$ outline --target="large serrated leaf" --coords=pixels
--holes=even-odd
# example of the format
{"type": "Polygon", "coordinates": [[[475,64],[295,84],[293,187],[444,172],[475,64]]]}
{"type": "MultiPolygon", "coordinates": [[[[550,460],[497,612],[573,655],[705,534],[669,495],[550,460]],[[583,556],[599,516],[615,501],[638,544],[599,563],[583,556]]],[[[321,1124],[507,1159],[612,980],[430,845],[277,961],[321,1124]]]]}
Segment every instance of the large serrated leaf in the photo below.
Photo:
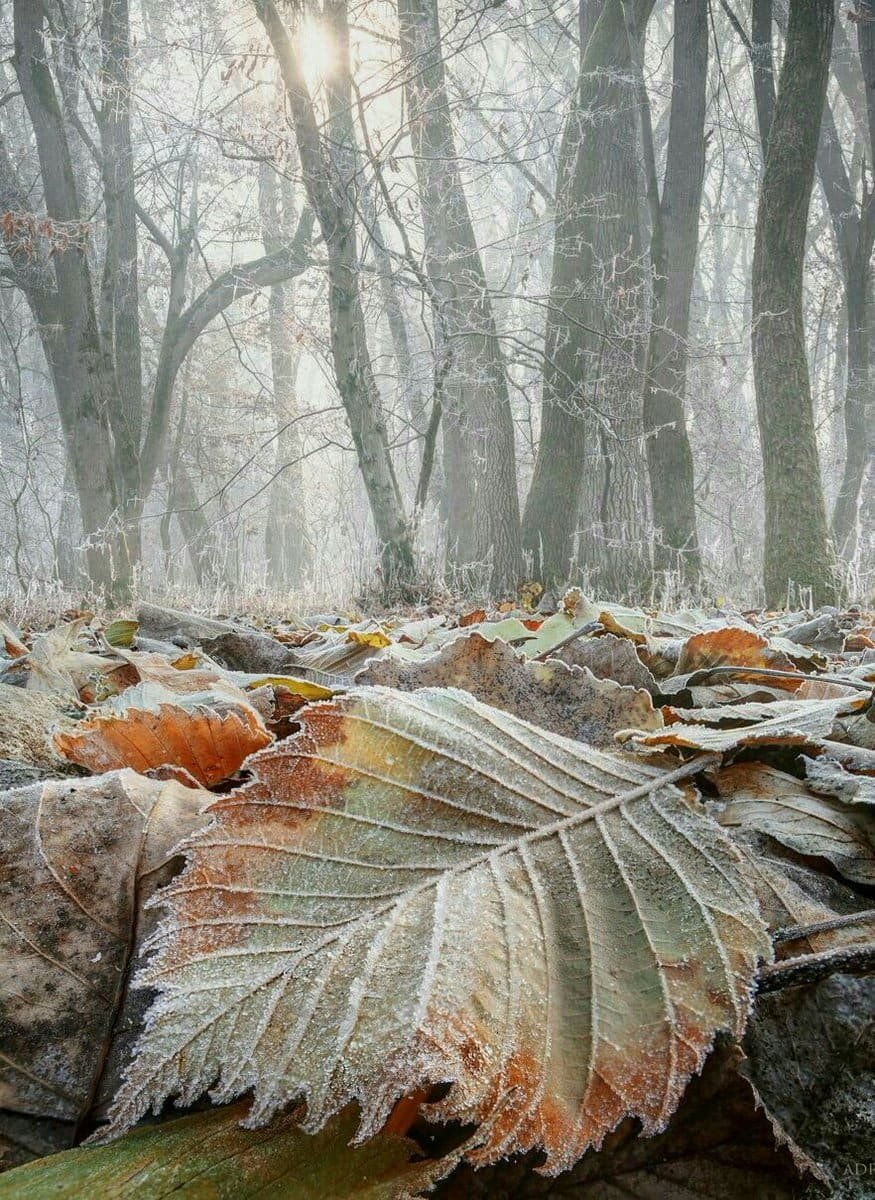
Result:
{"type": "Polygon", "coordinates": [[[637,756],[600,752],[545,731],[450,689],[427,689],[407,695],[375,686],[301,711],[302,732],[250,759],[256,782],[214,803],[215,824],[189,840],[187,871],[162,893],[169,910],[139,984],[158,989],[139,1048],[113,1111],[116,1131],[175,1094],[188,1103],[210,1087],[220,1102],[254,1089],[253,1122],[263,1121],[295,1098],[307,1099],[307,1128],[316,1129],[354,1098],[361,1103],[363,1137],[378,1130],[396,1099],[429,1082],[454,1084],[435,1116],[488,1123],[478,1161],[489,1162],[515,1151],[543,1147],[550,1172],[567,1167],[628,1115],[638,1116],[649,1134],[664,1127],[692,1073],[699,1069],[717,1030],[742,1032],[758,959],[770,955],[769,941],[733,846],[718,826],[671,784],[673,775],[637,756]]]}

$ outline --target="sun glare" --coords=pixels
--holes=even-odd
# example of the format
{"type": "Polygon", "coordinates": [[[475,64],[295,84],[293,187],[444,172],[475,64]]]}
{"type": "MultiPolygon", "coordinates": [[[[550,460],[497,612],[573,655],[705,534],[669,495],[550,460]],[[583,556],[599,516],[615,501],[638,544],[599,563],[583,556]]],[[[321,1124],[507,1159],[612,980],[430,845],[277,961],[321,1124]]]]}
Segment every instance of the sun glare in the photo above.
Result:
{"type": "Polygon", "coordinates": [[[297,41],[304,72],[311,91],[317,89],[320,83],[332,74],[337,64],[337,51],[330,34],[323,24],[312,18],[304,18],[297,31],[297,41]]]}

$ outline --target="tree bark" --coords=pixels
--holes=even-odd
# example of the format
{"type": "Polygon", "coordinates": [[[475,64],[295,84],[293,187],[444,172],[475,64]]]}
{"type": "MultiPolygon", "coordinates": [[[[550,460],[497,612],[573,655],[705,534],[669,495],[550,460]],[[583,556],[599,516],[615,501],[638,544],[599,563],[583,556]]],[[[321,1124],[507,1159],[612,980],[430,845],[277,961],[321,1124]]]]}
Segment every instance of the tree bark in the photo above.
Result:
{"type": "Polygon", "coordinates": [[[825,100],[834,18],[833,0],[791,0],[784,59],[770,132],[758,208],[752,276],[753,313],[752,344],[758,420],[764,472],[765,532],[763,577],[767,604],[782,605],[794,587],[811,588],[816,604],[834,600],[836,591],[817,449],[803,324],[802,295],[806,233],[821,119],[825,100]]]}
{"type": "Polygon", "coordinates": [[[762,156],[765,163],[766,154],[775,105],[774,61],[772,42],[772,0],[751,0],[751,52],[755,103],[762,156]]]}
{"type": "MultiPolygon", "coordinates": [[[[872,377],[870,348],[872,299],[871,257],[875,232],[875,212],[872,192],[867,190],[864,182],[864,195],[857,223],[858,230],[855,255],[846,282],[848,337],[847,387],[844,408],[845,454],[844,469],[832,516],[832,533],[837,550],[847,559],[855,552],[859,525],[860,501],[867,472],[871,475],[875,466],[875,435],[871,389],[872,377]]],[[[859,53],[865,94],[870,163],[875,162],[875,8],[870,0],[862,0],[860,8],[863,19],[856,22],[859,53]]]]}
{"type": "Polygon", "coordinates": [[[845,450],[842,476],[832,515],[832,534],[836,550],[845,558],[852,558],[856,540],[860,494],[868,460],[872,451],[868,443],[868,416],[870,385],[870,320],[871,260],[875,230],[875,212],[864,175],[862,198],[859,203],[847,171],[831,106],[827,100],[824,109],[817,159],[818,172],[826,199],[837,247],[844,293],[846,383],[843,413],[845,450]]]}
{"type": "Polygon", "coordinates": [[[63,119],[47,59],[43,37],[45,18],[41,0],[15,0],[13,9],[15,45],[14,68],[35,137],[47,215],[55,231],[67,239],[66,247],[51,259],[57,295],[53,305],[53,329],[41,333],[58,401],[59,413],[78,494],[88,550],[89,575],[94,586],[113,599],[126,600],[132,584],[132,563],[120,518],[123,485],[116,457],[111,415],[120,405],[113,369],[102,347],[87,257],[87,238],[63,119]]]}
{"type": "Polygon", "coordinates": [[[489,588],[494,595],[514,593],[522,577],[521,535],[514,435],[506,368],[498,338],[490,294],[461,179],[446,84],[437,0],[398,0],[400,46],[405,67],[411,133],[425,239],[425,261],[435,303],[440,306],[438,335],[450,341],[451,359],[442,390],[448,557],[463,577],[481,564],[489,564],[489,588]]]}
{"type": "Polygon", "coordinates": [[[333,32],[338,60],[328,90],[330,117],[330,150],[323,142],[299,58],[273,0],[254,0],[256,13],[264,25],[279,63],[297,141],[305,190],[322,232],[328,260],[330,338],[337,388],[346,411],[381,551],[383,586],[388,591],[411,584],[416,570],[411,533],[390,454],[387,433],[367,343],[366,328],[358,281],[359,262],[352,192],[355,161],[352,121],[348,26],[345,0],[328,0],[323,10],[333,32]]]}
{"type": "Polygon", "coordinates": [[[673,83],[666,164],[662,195],[655,217],[651,249],[653,280],[652,320],[643,403],[643,416],[654,522],[657,532],[655,565],[663,570],[680,571],[689,582],[697,581],[700,565],[696,520],[693,461],[685,420],[685,400],[690,306],[698,248],[700,211],[705,164],[704,132],[708,54],[708,0],[674,0],[673,83]]]}
{"type": "MultiPolygon", "coordinates": [[[[142,500],[139,455],[143,421],[143,391],[139,315],[138,242],[131,122],[130,24],[128,0],[103,0],[100,33],[102,57],[102,105],[99,117],[106,230],[106,243],[101,290],[102,333],[107,351],[112,357],[118,389],[118,407],[110,413],[125,492],[124,502],[136,505],[142,500]]],[[[133,526],[127,535],[138,540],[139,531],[133,526]]]]}
{"type": "MultiPolygon", "coordinates": [[[[532,556],[536,578],[557,585],[569,579],[575,554],[596,584],[616,594],[636,590],[650,573],[643,544],[644,464],[641,417],[642,320],[646,301],[646,280],[641,265],[636,110],[631,54],[622,0],[606,0],[582,56],[577,88],[563,136],[559,170],[553,268],[545,337],[545,359],[540,440],[523,522],[523,546],[532,556]]],[[[653,5],[645,1],[635,6],[634,27],[642,30],[653,5]]]]}

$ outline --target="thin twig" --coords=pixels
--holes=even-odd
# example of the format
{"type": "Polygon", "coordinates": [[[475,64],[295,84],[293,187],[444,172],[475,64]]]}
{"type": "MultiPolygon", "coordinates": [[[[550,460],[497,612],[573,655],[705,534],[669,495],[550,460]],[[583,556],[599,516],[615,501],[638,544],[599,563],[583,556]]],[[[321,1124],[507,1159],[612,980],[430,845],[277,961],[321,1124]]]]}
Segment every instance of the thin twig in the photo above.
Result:
{"type": "Polygon", "coordinates": [[[875,923],[875,909],[869,909],[806,925],[789,926],[778,930],[771,936],[774,943],[797,940],[858,924],[875,923]]]}
{"type": "Polygon", "coordinates": [[[757,675],[769,678],[784,678],[803,682],[807,680],[832,683],[862,691],[871,692],[875,689],[875,683],[853,680],[846,677],[830,673],[811,675],[801,672],[794,672],[777,669],[738,665],[723,665],[701,668],[690,674],[695,675],[725,674],[730,675],[757,675]]]}
{"type": "Polygon", "coordinates": [[[815,983],[837,974],[868,974],[875,971],[875,943],[845,946],[821,953],[793,958],[763,967],[756,987],[759,994],[780,990],[784,988],[815,983]]]}
{"type": "Polygon", "coordinates": [[[535,656],[531,661],[536,662],[542,662],[555,655],[560,650],[582,637],[590,635],[602,628],[601,621],[593,620],[582,625],[553,646],[535,656]]]}

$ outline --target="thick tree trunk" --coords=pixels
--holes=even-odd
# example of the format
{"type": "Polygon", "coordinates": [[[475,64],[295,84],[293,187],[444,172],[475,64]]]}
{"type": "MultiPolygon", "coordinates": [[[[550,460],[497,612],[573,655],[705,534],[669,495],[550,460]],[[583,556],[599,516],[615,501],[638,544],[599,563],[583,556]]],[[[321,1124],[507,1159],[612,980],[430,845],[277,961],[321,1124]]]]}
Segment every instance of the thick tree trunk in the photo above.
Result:
{"type": "MultiPolygon", "coordinates": [[[[578,85],[563,138],[558,185],[553,269],[545,338],[545,360],[540,441],[523,523],[524,548],[532,555],[536,576],[551,584],[568,580],[577,545],[580,563],[599,586],[616,593],[634,590],[648,572],[643,533],[645,475],[641,418],[642,323],[647,297],[640,252],[639,203],[635,85],[622,0],[606,0],[582,57],[578,85]]],[[[645,2],[636,9],[636,28],[642,28],[651,6],[645,2]]]]}
{"type": "Polygon", "coordinates": [[[92,585],[117,601],[128,598],[132,582],[132,563],[120,515],[123,488],[115,456],[115,443],[109,414],[118,410],[118,395],[114,371],[101,342],[87,258],[86,234],[61,111],[47,60],[43,36],[45,19],[41,5],[28,0],[16,0],[14,5],[15,71],[35,136],[47,214],[54,227],[69,235],[67,247],[51,259],[58,293],[55,302],[56,330],[42,337],[53,379],[65,441],[79,497],[92,585]]]}
{"type": "Polygon", "coordinates": [[[332,30],[338,60],[328,85],[330,147],[323,143],[301,64],[273,0],[255,0],[256,11],[265,27],[277,57],[296,134],[305,189],[321,229],[328,261],[330,338],[336,381],[349,423],[382,554],[383,587],[389,591],[413,582],[415,565],[411,531],[391,459],[386,428],[367,343],[366,327],[358,282],[359,264],[353,196],[355,167],[354,135],[352,126],[348,23],[345,0],[328,0],[323,10],[332,30]]]}
{"type": "Polygon", "coordinates": [[[755,103],[760,140],[764,163],[766,154],[775,105],[774,61],[772,43],[772,25],[773,21],[772,0],[751,0],[751,50],[755,103]]]}
{"type": "Polygon", "coordinates": [[[764,582],[767,604],[784,604],[792,587],[811,587],[816,604],[835,598],[835,584],[818,457],[803,325],[802,296],[806,233],[822,112],[825,98],[834,18],[833,0],[791,0],[785,52],[770,133],[758,208],[753,268],[753,309],[752,342],[757,408],[764,472],[765,512],[764,582]]]}
{"type": "Polygon", "coordinates": [[[870,400],[870,302],[871,280],[870,265],[875,227],[875,218],[869,194],[866,190],[859,205],[847,170],[833,113],[827,100],[824,110],[817,156],[818,171],[829,211],[839,255],[844,293],[844,343],[842,347],[846,376],[843,412],[844,434],[844,461],[842,477],[832,516],[832,532],[836,550],[846,558],[852,557],[856,541],[860,493],[871,448],[868,444],[868,412],[870,400]]]}
{"type": "MultiPolygon", "coordinates": [[[[872,192],[866,192],[859,217],[853,209],[857,224],[857,236],[854,256],[846,273],[847,343],[847,385],[844,407],[845,457],[843,473],[832,516],[832,531],[836,549],[846,558],[851,558],[857,547],[861,495],[867,475],[875,464],[875,405],[872,398],[871,338],[872,334],[871,257],[875,228],[872,192]]],[[[856,23],[859,52],[865,96],[870,162],[875,154],[875,7],[870,0],[863,0],[859,7],[863,19],[856,23]]]]}
{"type": "Polygon", "coordinates": [[[673,83],[665,178],[652,240],[653,294],[652,321],[643,404],[643,415],[654,522],[657,532],[655,565],[663,570],[680,571],[692,583],[698,576],[700,564],[696,522],[693,459],[686,428],[685,403],[690,306],[698,247],[699,218],[705,163],[704,131],[708,52],[708,0],[674,0],[673,83]]]}
{"type": "MultiPolygon", "coordinates": [[[[102,106],[99,119],[106,226],[106,248],[101,289],[101,326],[106,350],[112,357],[118,388],[118,407],[110,414],[125,493],[124,503],[135,505],[142,497],[139,457],[143,420],[143,395],[139,313],[138,246],[134,166],[131,132],[131,44],[128,0],[103,0],[100,34],[102,54],[102,106]]],[[[133,526],[128,535],[137,539],[140,531],[133,526]]]]}
{"type": "Polygon", "coordinates": [[[407,74],[406,86],[424,232],[426,266],[432,290],[440,336],[449,340],[451,358],[442,391],[446,484],[449,499],[447,536],[449,561],[464,574],[481,564],[489,564],[488,584],[494,595],[515,591],[523,573],[514,437],[506,368],[498,338],[490,294],[461,179],[446,84],[437,0],[399,0],[398,11],[401,50],[407,74]]]}

